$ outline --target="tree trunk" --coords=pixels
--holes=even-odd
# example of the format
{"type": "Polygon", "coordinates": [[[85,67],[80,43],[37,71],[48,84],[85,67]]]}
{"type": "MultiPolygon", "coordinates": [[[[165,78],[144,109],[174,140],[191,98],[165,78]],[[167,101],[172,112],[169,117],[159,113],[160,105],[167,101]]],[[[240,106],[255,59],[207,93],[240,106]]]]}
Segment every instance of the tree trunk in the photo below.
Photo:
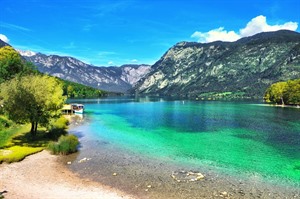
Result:
{"type": "Polygon", "coordinates": [[[36,136],[37,132],[38,122],[36,122],[35,125],[35,130],[34,128],[35,134],[36,136]]]}
{"type": "Polygon", "coordinates": [[[31,131],[30,131],[32,135],[32,136],[36,136],[37,132],[37,130],[38,122],[31,122],[31,131]]]}
{"type": "Polygon", "coordinates": [[[30,131],[32,135],[34,135],[35,123],[33,122],[31,122],[31,130],[30,131]]]}
{"type": "Polygon", "coordinates": [[[282,105],[286,105],[284,103],[283,97],[281,97],[281,98],[282,105]]]}

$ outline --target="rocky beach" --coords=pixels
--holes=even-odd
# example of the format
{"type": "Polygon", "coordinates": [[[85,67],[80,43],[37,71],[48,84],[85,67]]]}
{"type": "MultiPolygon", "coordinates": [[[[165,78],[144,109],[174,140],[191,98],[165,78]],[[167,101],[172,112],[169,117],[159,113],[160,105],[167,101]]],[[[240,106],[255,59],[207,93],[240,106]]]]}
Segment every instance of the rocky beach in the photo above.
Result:
{"type": "Polygon", "coordinates": [[[79,154],[74,154],[62,160],[62,164],[68,165],[69,169],[80,176],[99,182],[104,185],[113,187],[142,199],[158,199],[189,198],[193,199],[204,198],[276,198],[280,199],[285,198],[296,198],[300,197],[300,190],[299,185],[288,186],[284,186],[274,183],[267,183],[263,181],[263,177],[256,173],[251,173],[247,174],[241,173],[234,176],[229,173],[220,172],[218,168],[213,165],[212,166],[192,164],[193,165],[175,163],[170,156],[167,160],[157,159],[152,159],[145,157],[141,157],[139,154],[126,151],[111,145],[109,142],[93,141],[95,142],[88,141],[83,137],[81,141],[83,145],[79,154]],[[95,151],[93,148],[101,146],[100,150],[95,151]]]}
{"type": "Polygon", "coordinates": [[[36,199],[45,198],[49,199],[68,198],[72,199],[76,198],[89,199],[93,198],[110,199],[125,199],[134,198],[115,189],[90,180],[85,178],[80,177],[70,171],[62,164],[58,160],[60,156],[55,156],[46,151],[44,151],[37,154],[29,156],[21,162],[9,164],[0,164],[0,192],[7,192],[2,195],[9,199],[17,199],[21,198],[26,199],[36,199]]]}
{"type": "Polygon", "coordinates": [[[249,175],[246,179],[242,173],[241,178],[220,173],[212,167],[204,167],[192,165],[176,164],[170,164],[170,160],[166,161],[154,160],[138,157],[137,154],[130,154],[120,150],[118,154],[116,149],[112,149],[109,143],[102,143],[96,142],[93,144],[102,144],[104,150],[94,153],[84,148],[81,152],[67,156],[55,156],[46,151],[30,156],[18,163],[6,164],[0,165],[0,192],[5,191],[4,196],[9,199],[26,198],[34,199],[41,198],[89,198],[114,199],[123,198],[127,199],[134,198],[148,199],[173,198],[191,198],[193,199],[204,198],[300,198],[300,192],[297,186],[288,186],[284,187],[276,184],[263,183],[259,175],[249,175]]]}

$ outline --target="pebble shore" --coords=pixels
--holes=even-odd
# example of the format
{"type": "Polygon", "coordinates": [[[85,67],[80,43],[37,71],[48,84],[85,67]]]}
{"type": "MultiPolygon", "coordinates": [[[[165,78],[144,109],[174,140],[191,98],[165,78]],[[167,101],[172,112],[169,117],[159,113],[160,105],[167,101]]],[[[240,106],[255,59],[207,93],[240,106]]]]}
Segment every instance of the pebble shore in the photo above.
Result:
{"type": "Polygon", "coordinates": [[[83,138],[83,146],[80,153],[70,156],[66,159],[62,160],[62,164],[66,164],[70,170],[82,176],[115,188],[141,199],[159,199],[163,198],[168,199],[184,199],[188,198],[192,199],[205,198],[274,198],[282,199],[285,198],[300,198],[300,186],[288,186],[277,184],[265,183],[259,175],[255,174],[247,176],[243,174],[234,176],[218,172],[214,167],[199,165],[187,165],[175,163],[172,159],[164,160],[143,157],[135,153],[126,151],[111,145],[106,142],[97,141],[85,143],[83,138]],[[68,166],[67,162],[73,162],[68,166]]]}

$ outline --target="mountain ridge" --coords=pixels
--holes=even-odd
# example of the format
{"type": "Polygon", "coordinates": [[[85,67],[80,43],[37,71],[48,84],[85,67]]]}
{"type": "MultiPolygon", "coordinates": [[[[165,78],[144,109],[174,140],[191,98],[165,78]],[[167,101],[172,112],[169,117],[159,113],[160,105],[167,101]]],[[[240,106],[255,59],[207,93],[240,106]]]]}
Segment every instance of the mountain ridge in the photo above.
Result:
{"type": "Polygon", "coordinates": [[[103,67],[87,64],[75,58],[68,56],[50,55],[46,55],[41,53],[37,53],[30,56],[23,55],[26,60],[35,64],[40,72],[44,73],[64,79],[70,81],[90,86],[95,88],[112,92],[119,92],[123,93],[132,88],[133,85],[150,70],[150,66],[145,64],[136,65],[130,64],[126,64],[119,67],[117,66],[103,67]]]}
{"type": "MultiPolygon", "coordinates": [[[[262,97],[267,87],[273,83],[279,81],[284,81],[291,79],[300,78],[300,33],[286,30],[281,30],[272,32],[264,32],[248,37],[242,38],[234,42],[227,42],[217,41],[208,43],[188,42],[185,41],[179,42],[166,51],[162,57],[152,66],[142,64],[138,65],[129,64],[118,67],[113,66],[105,67],[100,67],[87,64],[73,57],[53,55],[48,55],[28,51],[23,53],[25,59],[37,65],[39,71],[71,81],[103,90],[115,92],[125,92],[129,89],[131,93],[136,93],[148,95],[163,95],[196,96],[211,92],[221,93],[223,92],[242,93],[243,96],[250,97],[262,97]]],[[[0,40],[0,46],[9,45],[0,40]]]]}
{"type": "Polygon", "coordinates": [[[245,96],[254,97],[261,97],[268,86],[277,81],[282,81],[300,77],[300,34],[296,32],[285,30],[260,33],[250,37],[241,38],[235,42],[225,42],[217,41],[209,43],[185,42],[180,42],[172,47],[152,66],[152,70],[143,78],[142,78],[130,92],[148,95],[167,95],[190,96],[196,96],[210,92],[242,92],[245,96]]]}
{"type": "Polygon", "coordinates": [[[0,48],[6,46],[11,46],[9,44],[5,42],[0,39],[0,48]]]}

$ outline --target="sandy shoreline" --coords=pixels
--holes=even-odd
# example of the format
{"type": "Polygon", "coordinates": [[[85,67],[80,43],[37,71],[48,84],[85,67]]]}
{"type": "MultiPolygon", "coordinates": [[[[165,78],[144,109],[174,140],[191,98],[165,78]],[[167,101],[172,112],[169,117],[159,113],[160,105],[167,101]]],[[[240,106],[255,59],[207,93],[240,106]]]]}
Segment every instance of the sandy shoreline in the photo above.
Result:
{"type": "Polygon", "coordinates": [[[9,164],[0,164],[0,192],[4,191],[8,192],[4,194],[5,198],[14,199],[21,198],[25,199],[28,198],[32,199],[45,198],[53,199],[58,198],[84,198],[119,199],[121,198],[126,199],[133,198],[133,197],[114,189],[86,179],[82,179],[62,165],[58,160],[58,156],[51,155],[48,151],[43,151],[39,153],[28,157],[21,162],[9,164]]]}
{"type": "MultiPolygon", "coordinates": [[[[151,164],[144,162],[137,164],[131,162],[129,167],[125,165],[124,159],[117,157],[117,159],[123,161],[122,165],[116,162],[112,157],[108,157],[109,161],[102,160],[100,166],[98,160],[99,173],[94,171],[92,177],[89,171],[89,163],[92,163],[95,158],[83,163],[73,162],[72,166],[78,167],[82,171],[87,172],[88,175],[78,175],[72,168],[64,166],[66,159],[74,157],[67,157],[62,160],[61,157],[52,155],[47,151],[43,151],[37,154],[32,155],[20,162],[16,163],[0,165],[0,192],[7,191],[4,196],[9,199],[38,199],[42,198],[51,199],[62,198],[66,199],[70,198],[91,199],[107,199],[154,198],[191,198],[195,199],[202,198],[283,198],[298,198],[300,193],[296,190],[280,189],[269,187],[263,187],[260,183],[255,185],[253,180],[249,182],[245,181],[233,181],[231,177],[217,176],[210,174],[208,170],[205,171],[205,179],[194,183],[178,183],[168,176],[168,171],[165,175],[163,169],[158,165],[151,169],[151,164]],[[111,169],[118,172],[118,176],[112,178],[111,169]],[[100,171],[107,173],[103,177],[100,171]],[[137,187],[133,183],[139,183],[137,187]],[[126,170],[130,173],[127,176],[126,170]],[[121,190],[126,191],[127,193],[120,191],[121,190]]],[[[171,170],[176,168],[169,168],[171,170]]]]}

